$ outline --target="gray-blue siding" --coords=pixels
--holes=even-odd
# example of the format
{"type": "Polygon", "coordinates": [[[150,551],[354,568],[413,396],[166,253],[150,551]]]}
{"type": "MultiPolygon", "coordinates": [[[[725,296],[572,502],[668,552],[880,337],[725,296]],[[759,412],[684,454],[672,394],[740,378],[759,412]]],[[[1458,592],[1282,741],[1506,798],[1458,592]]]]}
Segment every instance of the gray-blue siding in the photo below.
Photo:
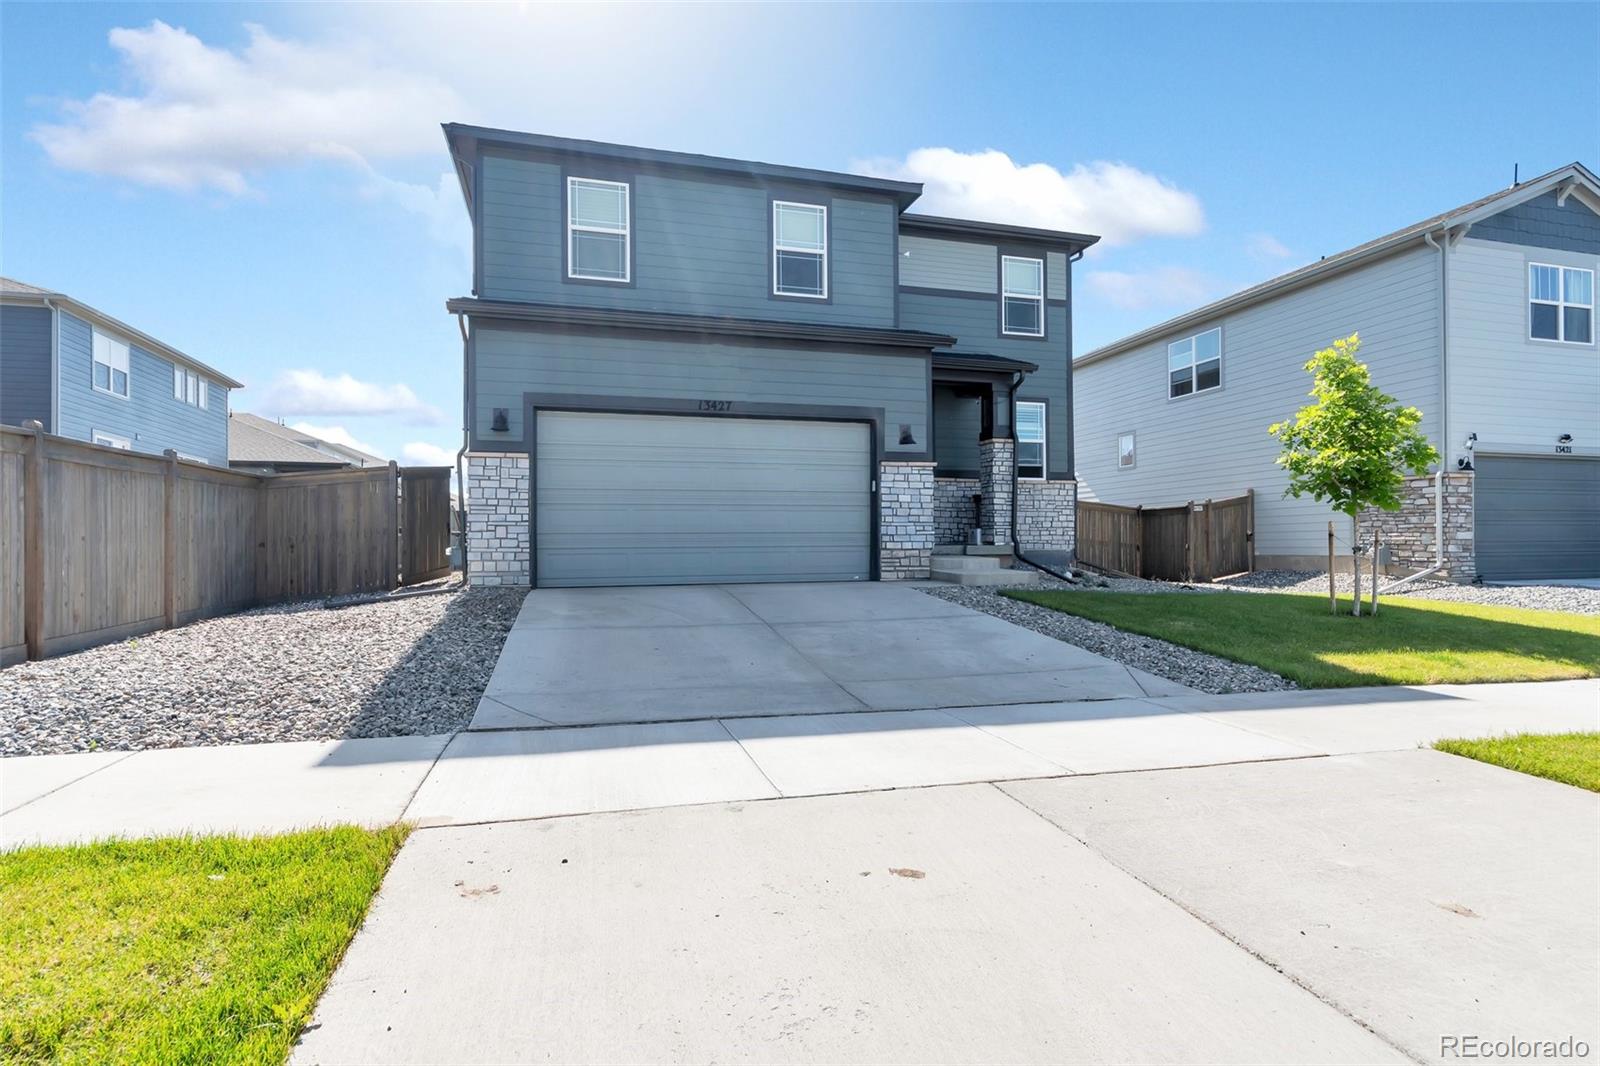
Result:
{"type": "Polygon", "coordinates": [[[1600,216],[1573,197],[1558,206],[1556,193],[1551,192],[1510,208],[1474,225],[1468,233],[1472,238],[1590,254],[1600,254],[1600,216]]]}
{"type": "Polygon", "coordinates": [[[96,391],[92,387],[92,329],[89,324],[63,311],[61,315],[58,357],[61,423],[57,434],[88,441],[96,430],[128,439],[136,451],[158,454],[169,448],[216,465],[227,466],[227,389],[211,382],[207,410],[192,406],[174,397],[173,363],[131,344],[129,397],[125,399],[96,391]]]}
{"type": "Polygon", "coordinates": [[[52,321],[53,313],[49,308],[0,305],[0,423],[19,425],[30,419],[40,420],[47,431],[52,430],[52,403],[50,377],[52,321]]]}
{"type": "Polygon", "coordinates": [[[1046,338],[1042,340],[1000,336],[997,297],[991,294],[940,294],[902,290],[900,297],[900,323],[903,328],[925,330],[957,336],[956,351],[999,355],[1030,361],[1040,368],[1025,379],[1017,394],[1021,401],[1046,401],[1048,410],[1047,447],[1050,479],[1073,478],[1068,307],[1063,303],[1050,303],[1046,315],[1046,338]]]}
{"type": "Polygon", "coordinates": [[[474,443],[484,450],[524,450],[523,399],[525,393],[648,399],[709,400],[833,407],[872,407],[884,411],[884,457],[922,457],[928,442],[928,359],[918,356],[739,342],[736,338],[681,340],[635,335],[488,327],[478,324],[472,333],[474,443]],[[495,434],[491,428],[494,408],[507,409],[509,432],[495,434]],[[900,445],[900,424],[908,425],[916,444],[900,445]]]}
{"type": "Polygon", "coordinates": [[[631,182],[633,262],[630,284],[566,280],[564,263],[565,221],[563,167],[555,162],[489,153],[480,161],[478,295],[487,299],[854,325],[894,326],[896,210],[892,199],[818,189],[770,188],[755,182],[718,181],[708,176],[645,171],[586,173],[582,165],[571,165],[565,173],[631,182]],[[829,301],[771,297],[770,201],[773,197],[829,204],[829,301]]]}

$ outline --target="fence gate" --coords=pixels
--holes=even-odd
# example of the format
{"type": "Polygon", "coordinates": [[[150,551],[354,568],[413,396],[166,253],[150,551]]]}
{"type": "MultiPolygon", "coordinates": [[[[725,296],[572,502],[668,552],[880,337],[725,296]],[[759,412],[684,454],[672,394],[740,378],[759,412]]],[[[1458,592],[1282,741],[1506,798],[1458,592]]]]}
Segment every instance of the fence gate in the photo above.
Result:
{"type": "Polygon", "coordinates": [[[1160,507],[1133,507],[1084,501],[1078,503],[1077,559],[1081,564],[1109,573],[1178,582],[1205,581],[1254,570],[1254,521],[1253,490],[1242,495],[1222,500],[1191,501],[1181,505],[1160,507]]]}
{"type": "Polygon", "coordinates": [[[451,512],[450,489],[451,467],[404,467],[399,469],[400,495],[400,584],[409,585],[436,579],[448,575],[451,570],[450,556],[451,512]]]}

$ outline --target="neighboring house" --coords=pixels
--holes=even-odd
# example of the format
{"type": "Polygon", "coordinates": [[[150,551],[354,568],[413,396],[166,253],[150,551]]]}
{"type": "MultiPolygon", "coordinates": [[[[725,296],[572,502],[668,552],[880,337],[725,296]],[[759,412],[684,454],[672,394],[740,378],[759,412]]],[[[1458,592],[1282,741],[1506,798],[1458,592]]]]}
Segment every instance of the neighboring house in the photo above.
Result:
{"type": "Polygon", "coordinates": [[[258,473],[282,473],[337,469],[351,467],[387,466],[388,461],[351,447],[326,440],[247,412],[232,412],[228,422],[228,463],[232,468],[258,473]]]}
{"type": "Polygon", "coordinates": [[[986,537],[1010,542],[1014,441],[1020,453],[1017,523],[1023,548],[1071,553],[1074,517],[1069,265],[1096,237],[906,213],[921,185],[848,174],[448,124],[444,129],[474,228],[474,295],[446,305],[464,319],[469,573],[475,582],[551,585],[656,584],[928,577],[933,546],[964,541],[976,522],[972,495],[980,495],[986,537]]]}
{"type": "MultiPolygon", "coordinates": [[[[1403,511],[1382,518],[1391,570],[1409,572],[1433,565],[1439,553],[1435,527],[1442,519],[1446,574],[1455,579],[1505,580],[1600,576],[1600,350],[1596,347],[1595,284],[1600,265],[1600,185],[1591,171],[1575,163],[1259,285],[1089,353],[1076,362],[1077,472],[1083,498],[1113,503],[1161,505],[1255,490],[1258,567],[1324,568],[1329,510],[1313,501],[1282,498],[1287,478],[1274,464],[1279,448],[1266,429],[1310,401],[1304,363],[1316,349],[1357,331],[1375,384],[1423,412],[1422,427],[1442,454],[1446,497],[1440,514],[1433,477],[1412,479],[1403,511]]],[[[1350,525],[1342,516],[1336,524],[1341,555],[1348,553],[1350,525]]]]}
{"type": "Polygon", "coordinates": [[[120,448],[158,454],[170,448],[186,459],[225,466],[228,458],[227,428],[228,390],[241,387],[239,382],[140,331],[66,295],[0,277],[0,423],[15,425],[37,419],[53,434],[120,448]]]}

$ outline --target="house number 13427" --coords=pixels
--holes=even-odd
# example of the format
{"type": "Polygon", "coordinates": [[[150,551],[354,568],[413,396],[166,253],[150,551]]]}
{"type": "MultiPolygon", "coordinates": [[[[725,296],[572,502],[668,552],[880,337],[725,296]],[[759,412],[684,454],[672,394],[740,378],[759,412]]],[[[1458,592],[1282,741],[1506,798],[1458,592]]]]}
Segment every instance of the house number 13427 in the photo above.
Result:
{"type": "Polygon", "coordinates": [[[698,402],[698,408],[700,411],[723,412],[727,412],[731,410],[733,406],[733,401],[703,399],[698,402]]]}

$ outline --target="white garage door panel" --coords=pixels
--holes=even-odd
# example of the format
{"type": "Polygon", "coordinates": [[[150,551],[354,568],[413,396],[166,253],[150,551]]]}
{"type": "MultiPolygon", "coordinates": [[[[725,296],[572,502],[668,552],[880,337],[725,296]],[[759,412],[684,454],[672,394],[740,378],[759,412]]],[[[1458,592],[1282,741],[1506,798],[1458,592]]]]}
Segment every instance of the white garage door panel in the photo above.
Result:
{"type": "Polygon", "coordinates": [[[871,509],[871,458],[868,426],[856,424],[641,415],[542,412],[537,416],[535,490],[536,582],[543,586],[650,584],[867,579],[870,575],[871,509]]]}

